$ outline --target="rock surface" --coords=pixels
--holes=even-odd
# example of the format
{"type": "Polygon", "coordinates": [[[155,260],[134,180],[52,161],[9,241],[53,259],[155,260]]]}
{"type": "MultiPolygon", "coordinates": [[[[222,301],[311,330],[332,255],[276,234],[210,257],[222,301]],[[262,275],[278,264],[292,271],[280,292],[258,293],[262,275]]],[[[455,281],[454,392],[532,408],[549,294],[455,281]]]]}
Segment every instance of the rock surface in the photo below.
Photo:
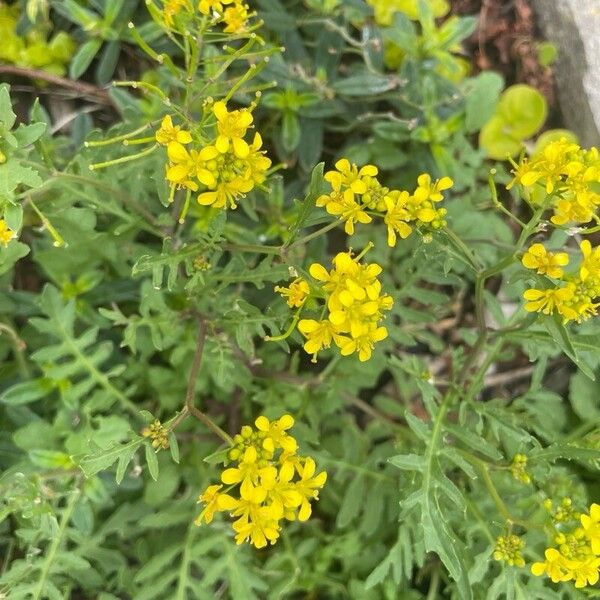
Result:
{"type": "Polygon", "coordinates": [[[557,46],[560,55],[556,64],[556,75],[559,99],[566,125],[576,133],[584,146],[600,145],[600,0],[532,0],[542,30],[546,38],[557,46]]]}

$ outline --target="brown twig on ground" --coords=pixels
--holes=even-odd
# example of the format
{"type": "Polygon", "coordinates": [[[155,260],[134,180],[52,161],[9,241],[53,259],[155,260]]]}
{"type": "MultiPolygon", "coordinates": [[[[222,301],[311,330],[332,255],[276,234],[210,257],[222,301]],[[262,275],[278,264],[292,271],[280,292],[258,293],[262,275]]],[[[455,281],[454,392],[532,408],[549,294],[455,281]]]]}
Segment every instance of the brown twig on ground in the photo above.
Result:
{"type": "Polygon", "coordinates": [[[8,65],[4,64],[0,66],[0,75],[12,75],[25,78],[42,80],[54,85],[72,90],[79,93],[79,95],[88,97],[99,103],[110,106],[114,108],[115,106],[113,101],[106,90],[95,85],[62,77],[42,70],[25,68],[14,65],[8,65]]]}
{"type": "Polygon", "coordinates": [[[233,445],[233,439],[204,413],[194,406],[194,401],[196,382],[200,368],[206,339],[207,329],[207,324],[205,318],[199,315],[198,318],[198,332],[196,348],[188,381],[184,407],[176,419],[177,423],[190,413],[229,445],[233,445]]]}

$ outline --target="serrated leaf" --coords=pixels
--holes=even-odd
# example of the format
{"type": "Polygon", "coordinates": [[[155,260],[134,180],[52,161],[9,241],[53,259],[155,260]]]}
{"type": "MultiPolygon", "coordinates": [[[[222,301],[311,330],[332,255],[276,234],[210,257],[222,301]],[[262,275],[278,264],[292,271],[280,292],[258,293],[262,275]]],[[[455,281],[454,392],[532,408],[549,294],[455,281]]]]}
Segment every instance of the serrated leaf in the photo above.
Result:
{"type": "Polygon", "coordinates": [[[132,441],[125,445],[119,444],[105,450],[100,449],[93,454],[87,456],[80,460],[79,465],[85,473],[86,477],[90,477],[101,471],[108,469],[119,459],[121,455],[130,453],[132,448],[137,449],[143,441],[143,437],[132,441]]]}

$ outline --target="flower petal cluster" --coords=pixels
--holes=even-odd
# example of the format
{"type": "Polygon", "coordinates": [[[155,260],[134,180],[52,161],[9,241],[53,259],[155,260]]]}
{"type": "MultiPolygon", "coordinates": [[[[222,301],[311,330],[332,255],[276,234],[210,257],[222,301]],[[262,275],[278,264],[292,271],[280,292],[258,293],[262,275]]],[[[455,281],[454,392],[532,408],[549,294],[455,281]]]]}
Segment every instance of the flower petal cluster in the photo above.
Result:
{"type": "Polygon", "coordinates": [[[335,164],[336,169],[326,173],[324,177],[333,189],[327,194],[321,195],[316,201],[317,206],[324,207],[327,212],[345,222],[345,231],[349,236],[355,232],[355,223],[366,224],[371,222],[373,216],[381,218],[388,228],[388,246],[395,246],[398,236],[403,239],[407,238],[413,230],[411,224],[421,228],[438,230],[446,224],[444,217],[447,209],[435,207],[443,198],[443,191],[449,189],[454,183],[448,176],[433,182],[429,174],[423,173],[418,178],[417,187],[412,194],[407,191],[393,190],[383,186],[377,179],[378,169],[372,165],[366,165],[360,168],[343,158],[335,164]]]}
{"type": "Polygon", "coordinates": [[[600,204],[600,194],[596,186],[600,181],[600,154],[597,148],[583,149],[578,145],[563,138],[547,145],[539,155],[521,160],[519,164],[513,162],[513,169],[514,178],[508,187],[518,184],[525,190],[533,203],[548,202],[548,208],[552,208],[554,213],[550,220],[556,225],[565,225],[571,223],[587,223],[595,218],[597,209],[600,204]]]}
{"type": "Polygon", "coordinates": [[[166,167],[166,177],[172,188],[183,188],[193,191],[199,191],[197,199],[199,204],[216,208],[236,208],[238,199],[242,198],[256,186],[264,182],[271,162],[262,149],[262,138],[256,131],[251,141],[244,139],[253,121],[251,111],[245,108],[229,111],[225,102],[219,101],[212,106],[212,112],[216,120],[216,133],[211,141],[196,148],[185,147],[194,141],[191,133],[173,125],[170,117],[165,117],[156,135],[157,142],[167,145],[168,163],[166,167]]]}
{"type": "Polygon", "coordinates": [[[307,521],[312,512],[311,501],[318,500],[319,492],[328,477],[325,471],[317,473],[314,458],[299,456],[297,441],[288,432],[294,424],[292,415],[284,415],[273,422],[262,416],[257,417],[254,428],[246,425],[233,439],[233,445],[227,456],[230,465],[221,474],[222,484],[210,485],[199,497],[198,502],[206,506],[194,522],[199,526],[202,522],[211,523],[216,512],[227,512],[235,519],[232,525],[238,545],[248,541],[258,548],[264,548],[269,543],[274,544],[279,537],[282,520],[291,520],[307,521]]]}
{"type": "Polygon", "coordinates": [[[181,126],[174,126],[170,115],[166,115],[162,120],[160,128],[156,131],[155,136],[156,141],[160,144],[166,146],[171,142],[177,142],[180,144],[189,144],[192,140],[191,132],[181,129],[181,126]]]}
{"type": "Polygon", "coordinates": [[[5,220],[0,218],[0,244],[6,247],[9,243],[15,236],[15,232],[9,228],[5,220]]]}
{"type": "Polygon", "coordinates": [[[249,6],[240,0],[200,0],[198,7],[200,13],[212,17],[217,21],[224,25],[224,32],[229,33],[240,33],[246,31],[250,17],[249,6]]]}
{"type": "Polygon", "coordinates": [[[141,433],[145,437],[150,438],[152,447],[156,450],[163,450],[169,448],[169,438],[168,440],[169,430],[158,420],[156,420],[143,429],[141,433]]]}
{"type": "Polygon", "coordinates": [[[580,524],[575,525],[569,532],[562,531],[555,536],[555,547],[550,547],[545,550],[544,561],[534,563],[531,568],[532,573],[537,576],[547,575],[554,583],[569,581],[574,581],[575,587],[580,588],[596,585],[600,578],[600,504],[595,503],[590,506],[589,513],[585,513],[579,516],[580,524]]]}
{"type": "Polygon", "coordinates": [[[366,361],[371,357],[374,344],[386,338],[388,334],[387,329],[380,325],[385,312],[392,308],[393,300],[388,294],[382,294],[382,287],[378,277],[383,270],[378,264],[363,264],[359,262],[362,254],[354,258],[351,251],[336,254],[332,262],[334,267],[329,271],[321,264],[313,263],[308,270],[313,281],[309,283],[302,279],[294,281],[289,288],[275,288],[288,298],[288,305],[300,306],[296,317],[298,331],[305,337],[304,350],[311,355],[314,363],[319,351],[331,347],[332,341],[339,349],[341,354],[345,356],[357,353],[360,361],[366,361]],[[306,305],[308,298],[312,300],[312,305],[318,318],[299,319],[300,313],[306,305]],[[297,294],[299,285],[302,285],[302,296],[297,294]]]}
{"type": "Polygon", "coordinates": [[[577,273],[565,274],[561,268],[569,263],[569,256],[565,253],[552,253],[547,251],[542,244],[536,243],[527,250],[522,259],[522,264],[526,267],[557,281],[553,287],[541,289],[537,288],[530,288],[524,292],[523,297],[527,301],[524,307],[528,312],[539,312],[547,315],[560,314],[564,322],[573,321],[581,322],[595,315],[600,304],[594,301],[600,296],[600,247],[592,247],[588,240],[583,240],[580,245],[582,260],[577,273]]]}

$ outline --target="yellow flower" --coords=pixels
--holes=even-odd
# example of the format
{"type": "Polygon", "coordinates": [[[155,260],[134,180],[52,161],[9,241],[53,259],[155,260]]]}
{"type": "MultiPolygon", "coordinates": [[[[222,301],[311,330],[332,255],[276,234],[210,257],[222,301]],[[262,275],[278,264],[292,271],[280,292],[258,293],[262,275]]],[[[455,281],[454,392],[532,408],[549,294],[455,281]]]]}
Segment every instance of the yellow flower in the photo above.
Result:
{"type": "Polygon", "coordinates": [[[397,234],[403,239],[407,238],[413,230],[407,222],[411,217],[406,209],[406,205],[410,194],[406,191],[401,192],[391,192],[385,199],[386,214],[384,218],[384,222],[387,226],[388,235],[387,238],[388,246],[392,247],[396,245],[397,234]]]}
{"type": "Polygon", "coordinates": [[[214,153],[210,147],[204,148],[199,152],[192,150],[189,153],[184,146],[178,142],[170,142],[167,147],[167,153],[170,163],[166,171],[166,177],[171,183],[185,187],[194,191],[198,190],[198,184],[192,179],[197,179],[206,186],[214,186],[216,181],[212,173],[203,167],[204,162],[214,157],[214,153]]]}
{"type": "Polygon", "coordinates": [[[186,144],[192,142],[192,136],[188,131],[182,130],[180,126],[173,126],[171,116],[167,115],[163,119],[161,123],[161,127],[156,131],[155,135],[156,141],[162,145],[167,145],[171,142],[177,142],[181,144],[186,144]]]}
{"type": "Polygon", "coordinates": [[[235,0],[200,0],[198,8],[201,13],[205,15],[210,15],[213,13],[222,14],[224,9],[224,5],[230,4],[235,0]]]}
{"type": "Polygon", "coordinates": [[[260,475],[260,467],[258,461],[258,455],[255,447],[251,446],[246,449],[238,467],[225,469],[221,476],[222,483],[229,485],[241,483],[241,490],[248,490],[252,485],[257,483],[260,475]]]}
{"type": "Polygon", "coordinates": [[[241,517],[231,525],[236,533],[235,539],[237,544],[241,544],[248,540],[257,548],[264,548],[268,542],[275,543],[279,536],[279,528],[278,521],[282,516],[271,506],[262,505],[267,496],[267,491],[261,487],[251,487],[245,490],[241,490],[241,498],[237,507],[232,514],[241,517]]]}
{"type": "Polygon", "coordinates": [[[368,189],[363,177],[367,176],[372,177],[377,175],[378,171],[377,167],[370,165],[366,165],[359,169],[355,164],[351,164],[347,159],[343,158],[335,163],[336,171],[330,171],[326,173],[324,177],[326,181],[330,182],[335,189],[339,189],[342,185],[351,189],[353,193],[360,194],[365,193],[368,189]]]}
{"type": "Polygon", "coordinates": [[[415,199],[419,202],[423,202],[427,200],[434,202],[438,202],[443,200],[443,195],[441,192],[452,187],[454,183],[450,177],[444,177],[432,183],[430,175],[426,173],[424,173],[419,176],[417,181],[418,186],[414,194],[415,199]]]}
{"type": "Polygon", "coordinates": [[[307,353],[313,355],[312,362],[316,362],[317,353],[323,349],[329,348],[334,337],[337,335],[333,324],[326,320],[318,321],[310,319],[301,319],[298,324],[298,330],[307,340],[303,347],[307,353]]]}
{"type": "Polygon", "coordinates": [[[583,559],[568,561],[568,567],[575,579],[575,587],[578,588],[595,585],[599,579],[600,558],[591,556],[590,556],[583,559]]]}
{"type": "Polygon", "coordinates": [[[265,449],[272,452],[279,448],[283,449],[287,453],[294,453],[297,449],[297,441],[285,432],[294,425],[294,420],[292,416],[287,414],[274,421],[269,421],[265,416],[260,416],[255,420],[255,425],[258,430],[265,433],[265,437],[262,444],[265,449]]]}
{"type": "Polygon", "coordinates": [[[223,208],[229,205],[233,209],[237,208],[236,200],[243,196],[253,188],[253,182],[240,176],[236,176],[231,181],[219,181],[215,189],[211,191],[207,191],[199,194],[197,199],[199,204],[208,206],[211,205],[215,208],[223,208]]]}
{"type": "Polygon", "coordinates": [[[237,466],[226,468],[221,475],[221,480],[229,486],[227,495],[220,492],[222,485],[210,485],[198,500],[207,506],[194,522],[199,525],[204,521],[209,524],[217,511],[229,511],[235,520],[232,525],[238,545],[248,540],[259,549],[278,541],[281,519],[305,521],[311,514],[310,501],[318,499],[318,490],[324,486],[327,477],[325,471],[315,476],[316,466],[313,458],[297,456],[298,444],[289,432],[295,421],[291,415],[284,415],[270,422],[265,416],[260,416],[255,420],[256,430],[249,426],[243,426],[239,434],[234,436],[232,446],[228,454],[228,460],[235,462],[237,466]]]}
{"type": "Polygon", "coordinates": [[[0,218],[0,242],[3,246],[7,247],[9,243],[15,236],[15,232],[9,228],[5,220],[0,218]]]}
{"type": "Polygon", "coordinates": [[[246,28],[247,22],[250,16],[248,12],[248,6],[237,0],[233,6],[228,8],[223,12],[223,21],[227,26],[222,30],[226,33],[238,33],[243,32],[246,28]]]}
{"type": "Polygon", "coordinates": [[[299,307],[303,305],[310,293],[310,289],[308,284],[303,278],[298,278],[289,284],[289,288],[277,286],[274,289],[275,292],[279,292],[283,298],[285,298],[289,307],[299,307]]]}
{"type": "Polygon", "coordinates": [[[314,499],[318,499],[318,490],[323,487],[327,479],[327,475],[324,471],[315,476],[316,466],[315,461],[308,456],[300,470],[301,479],[296,485],[296,489],[302,496],[302,501],[298,515],[299,521],[305,521],[310,518],[312,511],[310,500],[314,499]]]}
{"type": "Polygon", "coordinates": [[[253,120],[251,112],[246,109],[235,110],[230,112],[227,109],[225,102],[219,101],[214,104],[213,108],[213,112],[217,120],[217,128],[219,134],[215,142],[216,147],[221,153],[225,153],[229,150],[230,141],[233,146],[234,154],[241,159],[246,158],[250,152],[250,148],[246,141],[242,139],[245,135],[248,128],[252,124],[253,120]]]}
{"type": "Polygon", "coordinates": [[[254,136],[253,141],[249,148],[249,155],[244,159],[248,170],[247,177],[251,178],[254,182],[254,184],[259,185],[265,181],[267,171],[271,165],[271,160],[265,156],[265,152],[261,150],[262,144],[262,138],[257,131],[254,136]]]}
{"type": "Polygon", "coordinates": [[[569,568],[567,560],[561,555],[559,551],[553,548],[547,548],[545,551],[545,562],[537,562],[532,565],[531,570],[532,573],[537,576],[541,576],[545,574],[550,577],[553,583],[556,583],[570,580],[573,576],[569,568]]]}
{"type": "Polygon", "coordinates": [[[593,248],[588,240],[583,240],[580,245],[580,247],[583,257],[583,261],[580,268],[580,277],[582,281],[586,281],[589,278],[594,280],[600,282],[600,246],[593,248]]]}
{"type": "Polygon", "coordinates": [[[526,290],[523,295],[524,299],[528,301],[523,308],[529,312],[541,312],[547,315],[552,315],[555,311],[562,315],[567,320],[572,320],[577,319],[578,315],[576,311],[569,306],[569,301],[573,300],[575,289],[573,284],[568,284],[564,287],[560,288],[553,288],[544,290],[534,289],[526,290]]]}
{"type": "Polygon", "coordinates": [[[373,220],[364,210],[363,206],[355,201],[353,192],[349,189],[337,200],[332,199],[326,205],[326,209],[328,213],[335,216],[339,216],[340,220],[345,221],[345,232],[349,235],[354,235],[354,221],[365,224],[369,223],[373,220]]]}
{"type": "Polygon", "coordinates": [[[206,504],[205,508],[195,520],[195,525],[200,525],[203,521],[208,524],[212,522],[215,512],[224,511],[230,511],[234,509],[238,506],[238,502],[234,498],[227,494],[218,493],[223,486],[221,485],[210,485],[199,498],[197,502],[206,504]]]}
{"type": "Polygon", "coordinates": [[[163,10],[163,16],[165,23],[168,27],[172,27],[174,23],[174,17],[181,12],[181,10],[185,8],[189,12],[192,8],[191,3],[187,0],[163,0],[164,5],[163,10]]]}
{"type": "Polygon", "coordinates": [[[553,278],[561,278],[563,274],[562,266],[569,264],[569,258],[568,254],[563,252],[555,254],[547,251],[541,243],[536,243],[531,246],[524,255],[522,259],[522,264],[529,269],[535,269],[538,274],[547,275],[553,278]]]}
{"type": "Polygon", "coordinates": [[[386,327],[378,327],[371,325],[366,332],[359,335],[350,340],[345,341],[340,347],[341,355],[346,356],[358,351],[358,357],[361,362],[365,362],[371,358],[373,348],[375,343],[381,341],[387,337],[388,333],[386,327]]]}
{"type": "Polygon", "coordinates": [[[583,529],[586,536],[589,539],[592,550],[596,555],[600,555],[600,504],[595,503],[590,506],[589,514],[582,514],[580,518],[583,529]]]}

